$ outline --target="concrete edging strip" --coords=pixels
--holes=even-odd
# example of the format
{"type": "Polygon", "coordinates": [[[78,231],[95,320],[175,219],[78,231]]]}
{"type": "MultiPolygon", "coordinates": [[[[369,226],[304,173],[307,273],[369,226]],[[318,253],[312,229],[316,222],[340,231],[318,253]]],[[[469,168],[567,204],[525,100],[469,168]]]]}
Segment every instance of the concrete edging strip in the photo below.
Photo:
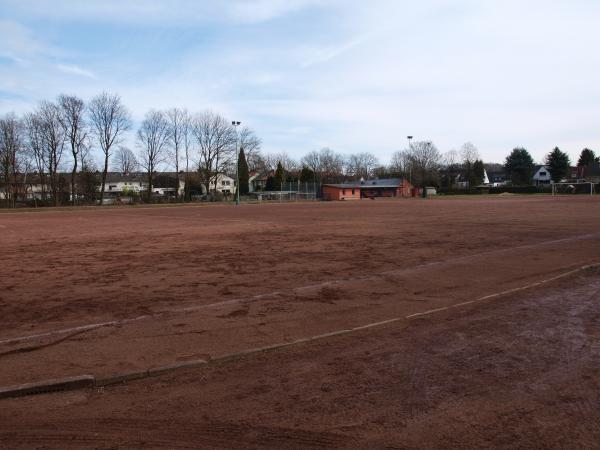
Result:
{"type": "Polygon", "coordinates": [[[195,368],[207,365],[208,364],[207,360],[202,359],[197,360],[185,361],[163,366],[148,369],[147,373],[149,377],[150,376],[156,376],[161,375],[172,372],[177,370],[189,368],[195,368]]]}
{"type": "Polygon", "coordinates": [[[91,375],[80,375],[82,376],[69,377],[60,379],[48,380],[32,383],[18,385],[4,388],[0,388],[0,398],[18,397],[59,391],[68,391],[93,387],[95,384],[95,378],[91,375]]]}
{"type": "Polygon", "coordinates": [[[95,387],[101,387],[118,384],[124,383],[148,377],[148,369],[143,371],[139,371],[117,374],[103,378],[100,378],[95,381],[95,387]]]}

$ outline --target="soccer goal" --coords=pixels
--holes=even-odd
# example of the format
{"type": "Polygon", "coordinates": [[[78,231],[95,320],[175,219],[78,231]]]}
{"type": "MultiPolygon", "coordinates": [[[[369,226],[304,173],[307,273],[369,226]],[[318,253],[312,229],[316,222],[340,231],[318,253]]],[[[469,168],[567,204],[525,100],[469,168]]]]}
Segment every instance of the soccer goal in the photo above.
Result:
{"type": "Polygon", "coordinates": [[[590,182],[561,182],[552,184],[552,195],[592,195],[596,194],[596,188],[594,183],[590,182]]]}

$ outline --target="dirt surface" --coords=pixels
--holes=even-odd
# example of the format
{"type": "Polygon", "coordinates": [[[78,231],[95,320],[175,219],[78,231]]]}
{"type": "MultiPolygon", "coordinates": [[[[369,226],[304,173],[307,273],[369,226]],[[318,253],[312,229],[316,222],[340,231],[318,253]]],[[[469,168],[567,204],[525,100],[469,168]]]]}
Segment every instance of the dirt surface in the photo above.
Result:
{"type": "Polygon", "coordinates": [[[0,401],[0,440],[6,447],[226,447],[467,447],[496,446],[587,447],[599,441],[597,392],[600,277],[594,271],[569,272],[600,261],[600,202],[597,198],[485,197],[476,199],[383,201],[336,203],[66,211],[0,214],[0,328],[0,386],[87,373],[100,377],[201,358],[210,361],[228,354],[347,329],[348,333],[277,351],[93,392],[66,393],[0,401]],[[394,318],[396,323],[354,331],[352,329],[394,318]],[[484,300],[488,296],[529,286],[526,290],[484,300]]]}
{"type": "Polygon", "coordinates": [[[597,272],[517,297],[508,297],[450,313],[442,312],[406,323],[340,337],[201,369],[94,391],[55,394],[2,401],[0,412],[0,443],[9,448],[429,448],[596,448],[600,439],[600,276],[597,272]]]}

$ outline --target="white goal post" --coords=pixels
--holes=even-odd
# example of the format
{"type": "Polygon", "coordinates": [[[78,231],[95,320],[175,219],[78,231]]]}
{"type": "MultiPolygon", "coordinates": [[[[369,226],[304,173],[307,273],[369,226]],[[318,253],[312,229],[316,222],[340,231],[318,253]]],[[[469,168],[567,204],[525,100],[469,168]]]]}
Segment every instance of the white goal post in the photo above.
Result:
{"type": "Polygon", "coordinates": [[[552,183],[552,195],[565,194],[584,194],[595,195],[595,184],[592,182],[561,182],[557,183],[552,183]],[[578,186],[586,186],[586,189],[578,188],[578,186]]]}

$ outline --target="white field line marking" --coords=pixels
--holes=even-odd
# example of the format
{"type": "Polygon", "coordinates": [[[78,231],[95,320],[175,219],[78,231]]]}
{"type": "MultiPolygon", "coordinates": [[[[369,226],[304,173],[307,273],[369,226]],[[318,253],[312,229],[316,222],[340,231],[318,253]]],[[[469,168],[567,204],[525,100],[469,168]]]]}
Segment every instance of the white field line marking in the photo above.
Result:
{"type": "Polygon", "coordinates": [[[405,316],[406,319],[414,318],[415,317],[429,315],[438,312],[448,310],[448,307],[442,307],[440,308],[434,309],[423,312],[411,314],[412,315],[405,316]]]}
{"type": "MultiPolygon", "coordinates": [[[[213,363],[224,362],[229,360],[251,355],[285,348],[309,342],[325,339],[331,337],[346,335],[358,331],[377,327],[400,321],[432,314],[452,308],[483,301],[520,291],[551,282],[574,274],[578,272],[592,268],[600,267],[600,263],[592,263],[594,264],[585,265],[542,281],[529,284],[525,286],[508,290],[478,298],[476,300],[459,303],[449,306],[409,315],[404,317],[398,317],[351,328],[321,334],[309,337],[300,338],[289,342],[281,342],[256,348],[252,348],[212,358],[207,361],[195,361],[184,363],[180,365],[176,364],[154,369],[154,375],[159,375],[173,372],[182,369],[186,369],[192,367],[199,367],[213,363]]],[[[112,379],[119,378],[127,374],[116,375],[103,380],[101,385],[109,385],[112,379]]],[[[134,378],[146,378],[152,375],[152,369],[147,369],[146,371],[140,372],[140,376],[134,378]]]]}
{"type": "Polygon", "coordinates": [[[507,290],[493,294],[487,295],[474,300],[455,304],[447,307],[443,307],[401,317],[397,317],[356,327],[321,334],[309,337],[300,338],[289,342],[282,342],[257,348],[248,349],[214,358],[208,362],[214,362],[224,360],[292,346],[299,344],[352,333],[358,331],[382,326],[396,322],[424,316],[447,310],[496,298],[513,293],[526,290],[536,286],[543,285],[574,274],[587,269],[600,267],[600,263],[593,263],[578,268],[538,282],[533,283],[517,288],[507,290]]]}
{"type": "Polygon", "coordinates": [[[457,308],[481,302],[500,297],[526,290],[558,280],[588,269],[600,267],[600,263],[592,263],[563,273],[547,279],[529,284],[521,287],[514,288],[496,293],[491,294],[469,301],[462,302],[445,307],[432,310],[420,313],[413,314],[405,317],[407,319],[431,314],[452,308],[457,308]]]}
{"type": "Polygon", "coordinates": [[[532,283],[522,287],[512,289],[489,295],[470,301],[458,303],[447,307],[443,307],[423,312],[401,317],[397,317],[360,326],[321,334],[309,337],[300,338],[292,341],[274,344],[257,348],[248,349],[214,358],[211,359],[210,362],[229,359],[238,357],[291,346],[312,341],[320,340],[330,337],[349,334],[358,331],[383,326],[391,323],[432,314],[458,307],[488,300],[524,290],[564,278],[584,270],[592,268],[600,267],[600,263],[593,263],[558,275],[539,282],[532,283]]]}
{"type": "MultiPolygon", "coordinates": [[[[269,293],[260,294],[250,297],[233,299],[206,304],[181,308],[168,309],[157,311],[156,313],[143,315],[131,318],[101,322],[54,330],[36,334],[4,339],[0,340],[0,345],[81,331],[111,326],[117,326],[137,321],[161,317],[168,314],[187,313],[217,307],[240,303],[250,303],[270,297],[275,297],[283,294],[280,290],[269,293]]],[[[439,261],[430,262],[408,268],[391,270],[375,274],[323,282],[290,289],[295,292],[351,282],[373,280],[386,276],[404,274],[435,266],[455,263],[493,254],[503,253],[512,251],[580,240],[590,239],[599,236],[600,233],[593,233],[537,243],[496,250],[439,261]]],[[[504,293],[498,294],[490,294],[493,296],[506,294],[504,293]]],[[[481,298],[470,302],[480,301],[481,298]]],[[[424,313],[417,313],[424,316],[424,313]]]]}

